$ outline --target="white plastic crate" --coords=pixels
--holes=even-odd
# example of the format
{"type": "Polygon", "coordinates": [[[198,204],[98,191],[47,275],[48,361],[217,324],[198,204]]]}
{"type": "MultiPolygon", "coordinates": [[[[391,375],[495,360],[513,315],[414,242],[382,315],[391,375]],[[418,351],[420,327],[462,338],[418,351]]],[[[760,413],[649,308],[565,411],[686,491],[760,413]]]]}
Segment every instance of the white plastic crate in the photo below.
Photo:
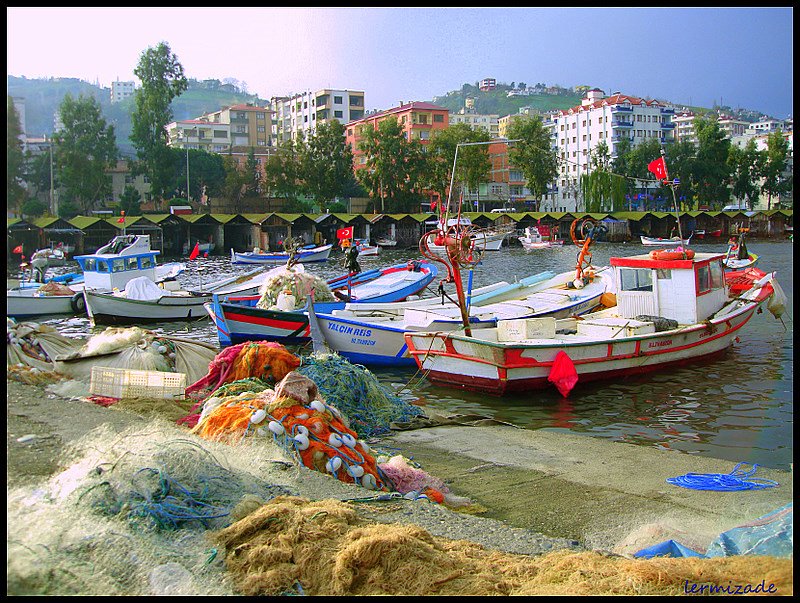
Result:
{"type": "Polygon", "coordinates": [[[137,370],[94,366],[91,373],[90,394],[116,398],[127,398],[138,397],[172,399],[185,399],[186,379],[186,374],[182,373],[137,370]]]}

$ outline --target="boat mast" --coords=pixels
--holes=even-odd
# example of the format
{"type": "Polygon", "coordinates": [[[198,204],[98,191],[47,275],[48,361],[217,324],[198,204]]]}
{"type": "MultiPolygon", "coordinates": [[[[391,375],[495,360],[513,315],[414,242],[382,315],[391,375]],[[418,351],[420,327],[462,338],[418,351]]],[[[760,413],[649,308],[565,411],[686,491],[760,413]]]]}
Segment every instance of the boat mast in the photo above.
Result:
{"type": "Polygon", "coordinates": [[[673,197],[673,205],[675,210],[678,232],[681,243],[681,248],[683,248],[684,242],[680,220],[680,217],[675,189],[678,184],[669,180],[667,166],[666,168],[665,151],[663,147],[660,150],[663,162],[667,185],[671,189],[673,197]]]}

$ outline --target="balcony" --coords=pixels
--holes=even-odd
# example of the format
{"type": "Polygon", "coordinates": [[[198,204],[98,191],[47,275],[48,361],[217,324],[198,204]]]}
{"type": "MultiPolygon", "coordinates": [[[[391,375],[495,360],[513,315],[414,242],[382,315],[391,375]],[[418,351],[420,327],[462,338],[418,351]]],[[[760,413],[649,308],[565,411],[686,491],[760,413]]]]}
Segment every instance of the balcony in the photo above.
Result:
{"type": "Polygon", "coordinates": [[[633,112],[633,108],[619,105],[616,105],[611,108],[611,112],[613,113],[622,112],[632,113],[633,112]]]}
{"type": "Polygon", "coordinates": [[[661,108],[661,113],[664,114],[674,114],[674,108],[661,108]]]}
{"type": "Polygon", "coordinates": [[[665,122],[660,124],[661,129],[670,129],[670,130],[675,128],[675,124],[670,122],[665,122]]]}
{"type": "Polygon", "coordinates": [[[630,128],[634,127],[632,122],[622,121],[615,121],[613,122],[612,123],[612,127],[615,128],[619,127],[626,128],[630,128]]]}

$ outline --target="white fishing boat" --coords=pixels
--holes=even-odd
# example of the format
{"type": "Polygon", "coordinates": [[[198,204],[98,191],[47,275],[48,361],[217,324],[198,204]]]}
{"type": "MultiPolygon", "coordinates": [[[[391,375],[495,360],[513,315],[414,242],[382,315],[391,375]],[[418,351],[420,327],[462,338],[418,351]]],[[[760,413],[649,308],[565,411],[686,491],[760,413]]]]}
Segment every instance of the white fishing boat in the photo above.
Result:
{"type": "Polygon", "coordinates": [[[518,239],[525,250],[548,249],[555,246],[563,246],[563,241],[546,238],[542,235],[538,227],[534,226],[525,227],[525,235],[518,237],[518,239]]]}
{"type": "Polygon", "coordinates": [[[83,272],[55,277],[45,282],[23,280],[17,286],[7,290],[7,316],[17,318],[29,318],[54,314],[83,314],[88,310],[83,292],[86,287],[98,291],[111,291],[115,288],[124,288],[127,282],[134,278],[146,276],[159,283],[172,281],[185,270],[185,264],[175,263],[156,265],[156,256],[159,252],[150,249],[149,235],[124,235],[113,239],[94,254],[75,257],[83,272]]]}
{"type": "MultiPolygon", "coordinates": [[[[325,344],[333,351],[355,363],[367,365],[413,365],[416,361],[409,355],[404,335],[408,331],[450,332],[459,330],[463,325],[461,313],[458,305],[450,301],[442,302],[435,298],[424,304],[348,304],[344,309],[315,313],[325,344]]],[[[600,304],[604,294],[613,294],[614,286],[610,267],[597,271],[583,288],[577,289],[572,285],[576,274],[572,271],[557,275],[547,272],[524,279],[519,283],[468,296],[468,311],[470,327],[476,329],[495,327],[499,320],[552,316],[558,318],[579,315],[594,309],[600,304]]]]}
{"type": "MultiPolygon", "coordinates": [[[[431,227],[442,233],[449,233],[459,229],[468,229],[475,242],[475,248],[487,251],[495,251],[500,250],[504,241],[509,234],[509,231],[493,229],[481,229],[474,226],[469,217],[462,215],[458,217],[448,218],[445,224],[443,217],[438,220],[429,220],[425,222],[426,226],[431,227]]],[[[444,252],[445,246],[432,230],[427,243],[430,250],[436,252],[444,252]]]]}
{"type": "Polygon", "coordinates": [[[397,240],[390,238],[376,238],[376,244],[381,247],[395,247],[397,244],[397,240]]]}
{"type": "Polygon", "coordinates": [[[67,254],[61,247],[57,247],[53,248],[41,249],[33,253],[31,257],[31,262],[34,266],[39,259],[44,262],[44,266],[58,267],[66,265],[67,259],[67,254]]]}
{"type": "Polygon", "coordinates": [[[231,248],[231,264],[271,264],[286,263],[291,259],[296,262],[306,263],[327,261],[333,247],[332,243],[320,246],[299,248],[292,256],[289,252],[264,252],[259,249],[249,252],[236,252],[231,248]]]}
{"type": "Polygon", "coordinates": [[[575,384],[600,379],[624,379],[631,375],[689,364],[721,355],[739,338],[743,337],[742,328],[765,303],[777,317],[782,313],[785,299],[773,273],[766,275],[736,299],[729,299],[722,264],[723,254],[697,253],[690,259],[653,259],[649,254],[623,258],[611,257],[617,283],[616,306],[576,318],[536,318],[498,322],[497,328],[479,329],[468,335],[463,333],[407,332],[405,338],[411,355],[422,372],[432,383],[500,395],[556,385],[565,396],[575,384]]]}
{"type": "Polygon", "coordinates": [[[355,239],[354,242],[358,251],[358,257],[368,256],[379,255],[380,247],[377,245],[370,245],[368,240],[364,239],[355,239]]]}
{"type": "Polygon", "coordinates": [[[640,237],[642,244],[648,246],[671,247],[684,246],[688,246],[692,237],[691,233],[688,238],[683,239],[677,236],[669,238],[650,237],[642,235],[640,237]]]}

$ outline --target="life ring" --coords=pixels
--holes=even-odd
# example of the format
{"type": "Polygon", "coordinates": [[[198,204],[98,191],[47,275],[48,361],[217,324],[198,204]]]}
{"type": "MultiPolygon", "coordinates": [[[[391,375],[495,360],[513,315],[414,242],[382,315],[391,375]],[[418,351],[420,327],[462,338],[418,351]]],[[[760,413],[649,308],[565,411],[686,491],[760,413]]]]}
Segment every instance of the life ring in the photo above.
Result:
{"type": "Polygon", "coordinates": [[[650,258],[654,260],[663,260],[661,261],[676,260],[693,259],[695,255],[695,251],[691,249],[686,249],[685,251],[667,250],[655,250],[650,252],[650,258]]]}
{"type": "Polygon", "coordinates": [[[70,303],[73,311],[79,314],[82,314],[86,312],[86,305],[84,296],[82,292],[78,292],[71,298],[70,303]]]}

